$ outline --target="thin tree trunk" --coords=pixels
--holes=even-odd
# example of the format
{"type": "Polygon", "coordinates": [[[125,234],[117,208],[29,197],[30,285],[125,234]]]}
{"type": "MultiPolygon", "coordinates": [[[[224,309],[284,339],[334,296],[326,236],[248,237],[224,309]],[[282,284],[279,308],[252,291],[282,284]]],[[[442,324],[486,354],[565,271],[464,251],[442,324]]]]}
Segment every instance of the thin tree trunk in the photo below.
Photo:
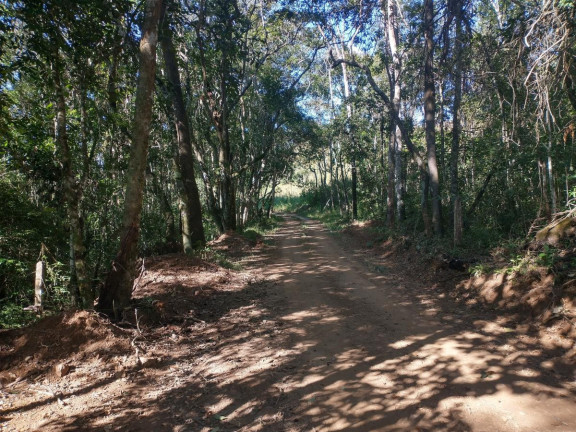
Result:
{"type": "Polygon", "coordinates": [[[459,185],[459,174],[458,169],[460,146],[461,129],[460,118],[460,110],[462,95],[462,6],[459,0],[456,6],[456,25],[454,49],[455,62],[454,69],[454,96],[452,112],[453,116],[452,136],[450,162],[450,179],[451,177],[450,189],[453,211],[454,245],[459,246],[462,240],[462,228],[463,226],[459,185]]]}
{"type": "Polygon", "coordinates": [[[446,178],[446,137],[445,114],[445,87],[442,78],[438,84],[439,86],[439,103],[440,101],[439,114],[440,143],[439,154],[439,170],[442,174],[442,178],[446,178]]]}
{"type": "Polygon", "coordinates": [[[334,161],[333,146],[333,142],[330,138],[329,147],[329,162],[330,184],[330,201],[331,203],[330,208],[334,211],[335,201],[335,188],[336,188],[334,172],[334,161]]]}
{"type": "Polygon", "coordinates": [[[270,218],[274,207],[275,195],[276,195],[277,179],[276,181],[277,174],[275,170],[274,172],[272,182],[272,189],[271,191],[269,204],[267,208],[267,213],[266,211],[267,218],[270,218]]]}
{"type": "Polygon", "coordinates": [[[395,110],[389,110],[390,136],[388,156],[389,163],[388,180],[387,220],[390,227],[394,224],[396,217],[399,222],[404,219],[404,203],[402,179],[402,142],[396,113],[400,112],[401,92],[400,74],[401,70],[401,59],[398,50],[398,7],[396,2],[392,0],[387,0],[385,4],[384,14],[386,19],[385,23],[387,39],[387,47],[389,56],[392,60],[388,66],[388,73],[389,85],[391,94],[390,99],[395,110]]]}
{"type": "Polygon", "coordinates": [[[421,191],[421,213],[424,225],[424,231],[426,236],[430,236],[432,229],[432,224],[429,211],[428,204],[428,197],[430,190],[430,178],[427,172],[420,171],[421,191]]]}
{"type": "Polygon", "coordinates": [[[394,134],[392,132],[390,135],[390,139],[388,143],[388,163],[387,196],[386,206],[387,210],[387,215],[386,219],[388,226],[393,227],[395,224],[396,204],[395,201],[395,175],[396,171],[395,166],[396,161],[395,154],[395,142],[393,138],[394,134]]]}
{"type": "Polygon", "coordinates": [[[343,202],[344,212],[348,213],[348,212],[350,208],[350,202],[346,185],[346,177],[344,169],[344,164],[342,158],[342,151],[340,151],[339,155],[339,159],[340,175],[342,184],[343,198],[344,196],[343,202]]]}
{"type": "MultiPolygon", "coordinates": [[[[387,28],[388,44],[392,61],[389,72],[389,76],[391,93],[391,100],[396,113],[400,113],[401,101],[401,82],[400,80],[402,65],[400,54],[398,48],[398,6],[397,2],[393,0],[387,1],[387,28]]],[[[403,171],[404,172],[402,152],[403,148],[402,139],[397,117],[390,113],[391,135],[390,139],[392,144],[394,155],[394,182],[396,213],[398,222],[404,221],[405,217],[405,204],[404,200],[405,190],[403,171]]]]}
{"type": "Polygon", "coordinates": [[[140,62],[135,107],[132,142],[128,167],[120,248],[100,294],[98,308],[107,313],[114,313],[117,319],[123,311],[130,303],[135,276],[135,272],[145,181],[146,164],[152,115],[156,59],[156,48],[158,36],[158,24],[163,0],[146,0],[144,20],[141,33],[139,58],[140,62]]]}
{"type": "MultiPolygon", "coordinates": [[[[436,156],[435,129],[435,113],[436,109],[435,94],[435,86],[433,66],[433,58],[434,42],[433,38],[434,26],[434,5],[433,0],[424,0],[425,54],[424,77],[424,100],[425,122],[425,130],[430,190],[432,195],[432,223],[435,235],[442,235],[441,207],[439,175],[436,156]]],[[[426,197],[421,204],[426,205],[426,197]]]]}
{"type": "Polygon", "coordinates": [[[462,213],[462,206],[460,197],[459,196],[455,198],[453,205],[454,217],[453,237],[454,242],[454,246],[460,246],[462,243],[463,228],[462,226],[463,222],[462,213]]]}
{"type": "Polygon", "coordinates": [[[548,193],[548,187],[549,189],[548,181],[547,164],[540,159],[538,162],[540,181],[541,197],[541,201],[544,212],[547,220],[551,221],[552,215],[552,209],[550,205],[550,199],[548,193]]]}
{"type": "Polygon", "coordinates": [[[550,193],[551,206],[551,210],[552,214],[557,213],[557,197],[553,166],[551,154],[552,148],[552,136],[551,117],[550,113],[546,113],[547,120],[546,120],[548,136],[548,142],[546,146],[547,156],[546,168],[546,172],[550,193]]]}
{"type": "Polygon", "coordinates": [[[199,194],[194,171],[194,158],[192,149],[190,128],[182,92],[177,60],[172,39],[172,33],[170,28],[169,17],[164,13],[161,42],[166,72],[170,85],[175,122],[178,148],[178,164],[181,177],[182,191],[181,195],[182,207],[181,217],[182,221],[182,233],[183,249],[185,253],[190,253],[193,249],[204,246],[206,242],[202,218],[202,212],[199,194]]]}
{"type": "Polygon", "coordinates": [[[62,179],[63,191],[70,233],[70,257],[71,285],[72,293],[75,297],[78,305],[84,308],[94,308],[94,294],[90,285],[85,259],[86,251],[83,233],[83,222],[80,216],[79,205],[81,193],[73,171],[72,158],[68,140],[67,127],[67,112],[65,91],[62,81],[62,70],[58,52],[54,55],[53,75],[56,97],[56,141],[62,172],[62,179]]]}
{"type": "MultiPolygon", "coordinates": [[[[220,155],[220,161],[222,168],[222,198],[223,220],[225,230],[237,230],[236,211],[236,194],[232,171],[232,155],[230,138],[229,134],[227,117],[228,117],[226,102],[223,102],[222,119],[222,145],[220,155]]],[[[221,89],[224,91],[224,84],[221,89]]]]}
{"type": "Polygon", "coordinates": [[[352,219],[357,221],[358,217],[358,209],[357,186],[357,170],[355,156],[352,157],[351,166],[352,188],[352,219]]]}
{"type": "MultiPolygon", "coordinates": [[[[335,203],[335,194],[338,198],[338,203],[340,203],[340,196],[338,188],[338,176],[337,163],[336,166],[336,172],[334,172],[334,162],[336,157],[333,138],[331,135],[329,145],[330,155],[330,178],[331,186],[330,190],[331,196],[331,208],[334,209],[335,203]]],[[[330,108],[331,118],[334,119],[334,100],[331,69],[332,68],[328,68],[328,77],[330,100],[330,108]]]]}
{"type": "MultiPolygon", "coordinates": [[[[344,94],[346,100],[347,120],[347,131],[350,139],[351,151],[351,183],[352,191],[351,189],[352,199],[352,219],[355,220],[358,218],[357,189],[357,175],[355,149],[355,139],[351,130],[352,112],[352,108],[349,101],[350,94],[350,90],[346,65],[342,63],[343,82],[344,94]]],[[[342,50],[342,56],[344,51],[342,50]]]]}
{"type": "Polygon", "coordinates": [[[484,195],[492,178],[497,171],[497,165],[495,165],[490,171],[487,175],[472,204],[466,213],[467,219],[473,216],[476,209],[484,195]]]}
{"type": "Polygon", "coordinates": [[[400,224],[406,219],[405,198],[406,191],[405,178],[405,166],[402,149],[403,149],[401,135],[397,126],[396,125],[394,136],[394,167],[395,171],[394,176],[395,178],[394,182],[395,186],[396,204],[397,219],[400,224]]]}

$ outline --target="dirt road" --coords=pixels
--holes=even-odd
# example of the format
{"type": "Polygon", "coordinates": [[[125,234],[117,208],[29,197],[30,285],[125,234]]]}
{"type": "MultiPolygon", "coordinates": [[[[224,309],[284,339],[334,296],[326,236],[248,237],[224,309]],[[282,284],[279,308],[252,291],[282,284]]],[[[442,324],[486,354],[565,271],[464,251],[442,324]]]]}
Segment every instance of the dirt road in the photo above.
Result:
{"type": "Polygon", "coordinates": [[[389,273],[373,274],[343,250],[321,226],[315,222],[289,219],[277,235],[279,257],[265,270],[268,277],[276,280],[284,298],[283,321],[290,336],[287,351],[276,360],[293,372],[280,383],[269,383],[280,389],[277,405],[288,408],[286,419],[292,421],[293,430],[344,431],[437,431],[441,430],[476,431],[576,431],[576,402],[573,385],[569,388],[561,383],[555,373],[545,368],[544,347],[530,346],[515,332],[492,323],[468,317],[457,310],[449,313],[442,310],[425,286],[411,286],[389,273]]]}
{"type": "MultiPolygon", "coordinates": [[[[131,345],[139,350],[123,356],[84,352],[72,362],[72,373],[62,378],[27,378],[10,387],[17,395],[6,393],[1,420],[5,430],[71,431],[75,430],[213,432],[407,431],[576,432],[576,405],[574,369],[558,367],[556,349],[520,331],[499,325],[482,315],[458,308],[417,276],[397,271],[406,264],[389,259],[373,274],[352,249],[343,249],[340,241],[317,223],[288,216],[274,236],[274,246],[245,259],[244,265],[253,270],[236,276],[218,270],[210,274],[226,286],[206,294],[196,312],[190,311],[183,320],[145,332],[131,345]],[[99,361],[90,369],[88,361],[99,361]],[[142,356],[136,366],[134,357],[142,356]]],[[[157,282],[166,295],[161,302],[167,311],[171,304],[186,312],[202,288],[192,288],[200,273],[180,266],[178,259],[155,269],[153,262],[142,283],[145,289],[157,282]]],[[[154,291],[146,291],[143,296],[154,296],[154,291]]]]}

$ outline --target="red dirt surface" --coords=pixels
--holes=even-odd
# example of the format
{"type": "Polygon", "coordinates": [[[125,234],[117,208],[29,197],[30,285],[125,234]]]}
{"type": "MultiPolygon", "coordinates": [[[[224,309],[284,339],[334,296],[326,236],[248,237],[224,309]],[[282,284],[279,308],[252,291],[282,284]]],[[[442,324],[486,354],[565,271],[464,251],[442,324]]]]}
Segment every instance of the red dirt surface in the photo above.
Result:
{"type": "Polygon", "coordinates": [[[93,312],[69,312],[46,319],[27,329],[0,332],[0,430],[5,431],[271,431],[576,431],[576,381],[574,359],[574,322],[565,316],[546,326],[525,318],[516,310],[495,313],[498,302],[488,303],[469,288],[454,289],[466,275],[423,260],[408,247],[375,240],[369,226],[355,226],[335,237],[313,221],[288,217],[280,229],[268,239],[274,246],[247,241],[232,233],[211,245],[243,266],[244,270],[228,270],[196,258],[172,255],[144,259],[144,275],[135,283],[134,306],[125,322],[114,324],[93,312]]]}

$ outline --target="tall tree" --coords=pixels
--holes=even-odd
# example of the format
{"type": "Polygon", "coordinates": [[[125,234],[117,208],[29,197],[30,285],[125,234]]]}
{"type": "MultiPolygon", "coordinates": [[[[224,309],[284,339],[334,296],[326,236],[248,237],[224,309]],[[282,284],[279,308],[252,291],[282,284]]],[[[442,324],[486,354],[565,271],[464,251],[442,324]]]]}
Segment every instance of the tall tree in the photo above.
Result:
{"type": "Polygon", "coordinates": [[[440,183],[436,152],[436,137],[435,132],[436,122],[435,118],[436,114],[436,100],[434,70],[434,4],[433,0],[424,0],[424,18],[423,22],[424,28],[425,49],[424,70],[424,102],[425,132],[427,152],[427,161],[429,178],[424,177],[423,200],[423,207],[426,205],[428,181],[430,185],[430,190],[432,197],[432,223],[435,234],[440,235],[442,231],[440,187],[440,183]]]}
{"type": "MultiPolygon", "coordinates": [[[[394,225],[394,211],[399,222],[405,218],[403,167],[401,133],[391,110],[389,114],[390,134],[388,152],[388,160],[387,213],[387,220],[390,225],[394,225]]],[[[382,2],[385,8],[387,45],[388,53],[387,72],[391,96],[390,98],[396,112],[400,113],[401,97],[401,76],[402,62],[399,46],[399,3],[395,0],[387,0],[382,2]]]]}
{"type": "Polygon", "coordinates": [[[72,280],[78,291],[77,293],[79,306],[93,309],[94,303],[94,294],[91,290],[85,260],[86,249],[84,239],[82,218],[79,211],[81,192],[80,186],[76,180],[68,138],[67,127],[67,109],[65,92],[62,80],[62,66],[59,52],[56,48],[53,58],[53,76],[56,98],[56,140],[62,171],[63,194],[65,200],[70,231],[70,263],[72,280]]]}
{"type": "Polygon", "coordinates": [[[166,72],[171,92],[178,151],[178,164],[180,177],[181,197],[181,223],[183,247],[185,253],[189,253],[194,249],[205,245],[206,241],[202,219],[202,212],[199,194],[196,182],[194,168],[194,158],[191,141],[191,132],[182,91],[177,59],[173,42],[173,35],[170,25],[170,12],[167,6],[169,0],[165,0],[164,5],[162,32],[160,39],[166,72]]]}
{"type": "Polygon", "coordinates": [[[236,0],[225,0],[220,2],[209,1],[201,2],[196,11],[198,18],[195,28],[198,51],[203,83],[201,102],[216,132],[218,143],[217,155],[218,171],[218,199],[212,199],[212,212],[218,214],[217,221],[220,231],[237,230],[236,206],[236,189],[233,166],[235,157],[231,134],[232,112],[241,92],[237,87],[241,83],[238,68],[238,61],[246,52],[241,52],[239,42],[250,25],[242,13],[236,0]]]}
{"type": "Polygon", "coordinates": [[[117,317],[130,302],[135,275],[141,215],[145,182],[146,165],[153,106],[154,84],[156,70],[156,50],[158,38],[158,27],[162,6],[162,0],[146,0],[139,49],[139,72],[136,96],[132,136],[132,142],[126,182],[126,188],[120,248],[100,293],[98,308],[107,313],[113,312],[117,317]]]}
{"type": "Polygon", "coordinates": [[[460,113],[462,97],[462,77],[463,55],[463,0],[454,0],[452,3],[454,10],[453,10],[455,26],[454,51],[453,79],[454,83],[454,95],[452,109],[452,135],[450,161],[450,191],[453,214],[453,230],[454,244],[457,246],[461,244],[463,232],[462,207],[460,193],[458,169],[460,155],[461,121],[460,113]]]}

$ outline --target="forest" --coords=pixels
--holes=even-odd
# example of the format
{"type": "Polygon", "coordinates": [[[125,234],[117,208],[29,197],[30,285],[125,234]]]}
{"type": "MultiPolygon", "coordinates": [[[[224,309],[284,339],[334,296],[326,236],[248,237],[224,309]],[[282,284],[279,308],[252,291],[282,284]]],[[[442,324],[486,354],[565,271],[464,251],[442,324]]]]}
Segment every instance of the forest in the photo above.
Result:
{"type": "Polygon", "coordinates": [[[149,0],[138,2],[127,0],[5,0],[0,3],[0,202],[0,295],[2,324],[27,319],[21,308],[32,303],[34,265],[40,259],[46,262],[46,303],[53,311],[73,306],[110,312],[128,305],[138,257],[173,252],[198,253],[208,247],[206,242],[225,232],[246,230],[290,199],[285,191],[298,190],[300,206],[347,220],[381,220],[393,232],[441,240],[453,251],[460,247],[483,249],[524,240],[559,214],[573,214],[576,191],[575,157],[576,131],[576,8],[571,0],[515,1],[307,0],[149,0]]]}
{"type": "Polygon", "coordinates": [[[310,432],[439,431],[566,432],[576,428],[576,2],[567,0],[0,0],[0,431],[310,432]]]}

